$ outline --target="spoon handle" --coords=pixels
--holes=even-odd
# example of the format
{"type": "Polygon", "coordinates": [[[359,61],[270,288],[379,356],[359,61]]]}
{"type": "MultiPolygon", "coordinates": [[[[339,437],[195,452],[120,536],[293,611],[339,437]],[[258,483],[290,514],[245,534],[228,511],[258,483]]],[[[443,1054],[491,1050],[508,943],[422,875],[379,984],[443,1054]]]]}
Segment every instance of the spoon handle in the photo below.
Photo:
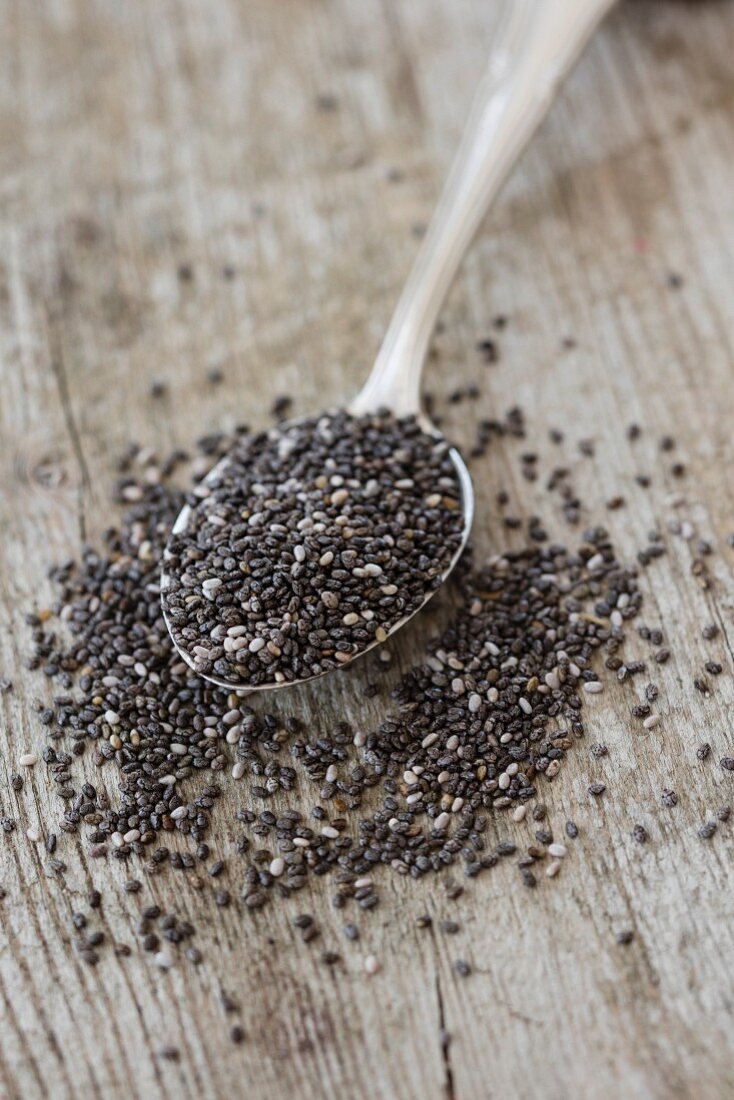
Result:
{"type": "Polygon", "coordinates": [[[481,82],[456,156],[437,207],[369,377],[350,407],[358,415],[388,405],[397,416],[420,412],[420,380],[428,344],[440,310],[460,264],[491,203],[527,143],[549,109],[559,85],[614,0],[512,0],[503,31],[493,48],[487,70],[481,82]]]}

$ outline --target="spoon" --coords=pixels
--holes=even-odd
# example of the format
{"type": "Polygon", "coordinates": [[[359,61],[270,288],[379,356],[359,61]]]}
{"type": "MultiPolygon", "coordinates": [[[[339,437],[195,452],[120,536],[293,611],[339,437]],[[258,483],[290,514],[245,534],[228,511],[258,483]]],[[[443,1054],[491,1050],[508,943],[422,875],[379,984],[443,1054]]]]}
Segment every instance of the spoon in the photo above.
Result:
{"type": "MultiPolygon", "coordinates": [[[[429,342],[441,308],[463,258],[497,192],[553,101],[557,88],[614,0],[512,0],[502,33],[493,48],[488,68],[479,86],[455,160],[435,212],[372,369],[362,389],[347,408],[357,418],[387,407],[396,417],[415,416],[422,430],[441,441],[443,437],[420,408],[420,382],[429,342]]],[[[470,474],[459,452],[452,446],[449,451],[460,489],[463,520],[462,538],[441,577],[441,584],[449,577],[467,544],[474,512],[474,495],[470,474]]],[[[325,671],[301,679],[253,685],[232,682],[207,673],[204,678],[230,691],[272,690],[319,678],[325,671]]],[[[174,645],[186,663],[195,669],[194,658],[176,640],[163,602],[163,614],[174,645]]],[[[177,518],[171,533],[177,536],[187,529],[193,509],[187,504],[177,518]]],[[[428,590],[422,604],[390,627],[389,638],[418,612],[436,591],[428,590]]],[[[215,481],[230,460],[225,456],[204,479],[204,485],[215,481]]],[[[164,566],[160,582],[162,592],[170,582],[164,566]]],[[[374,641],[354,656],[359,656],[383,642],[374,641]]]]}

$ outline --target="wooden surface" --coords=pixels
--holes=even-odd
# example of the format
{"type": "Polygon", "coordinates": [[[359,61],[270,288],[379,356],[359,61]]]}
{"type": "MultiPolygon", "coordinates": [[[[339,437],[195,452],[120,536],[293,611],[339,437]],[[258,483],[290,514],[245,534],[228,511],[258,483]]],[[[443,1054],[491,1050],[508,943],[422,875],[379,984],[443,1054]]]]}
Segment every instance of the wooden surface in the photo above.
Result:
{"type": "MultiPolygon", "coordinates": [[[[555,538],[572,538],[555,501],[520,477],[519,453],[536,449],[546,470],[562,454],[595,522],[609,520],[622,552],[632,557],[656,523],[665,531],[669,555],[645,574],[645,622],[665,625],[674,658],[656,673],[663,723],[644,735],[628,714],[642,687],[616,684],[587,704],[588,736],[543,791],[555,833],[573,816],[582,831],[557,878],[525,891],[515,868],[504,863],[450,902],[440,881],[414,885],[388,873],[381,880],[382,906],[364,917],[360,945],[344,941],[329,886],[256,914],[214,908],[209,885],[199,897],[174,873],[151,880],[138,898],[121,893],[122,867],[88,862],[82,840],[63,836],[59,852],[70,868],[59,882],[24,826],[54,827],[60,808],[42,764],[16,795],[7,784],[21,752],[44,742],[32,705],[46,684],[22,671],[29,640],[23,613],[51,598],[45,572],[106,526],[114,460],[131,438],[162,450],[241,420],[264,424],[273,397],[288,390],[304,412],[352,394],[370,364],[457,139],[498,12],[487,0],[38,0],[0,3],[0,655],[0,672],[17,683],[0,701],[0,807],[24,824],[0,842],[1,917],[0,1094],[4,1098],[66,1097],[441,1098],[722,1098],[734,1089],[732,825],[703,842],[696,828],[734,795],[734,778],[717,763],[732,748],[733,509],[734,159],[734,3],[643,0],[623,4],[599,33],[491,215],[447,306],[425,385],[440,398],[461,384],[481,383],[478,405],[450,407],[447,423],[459,443],[471,444],[474,420],[521,404],[532,429],[529,443],[504,441],[474,468],[478,499],[476,541],[482,554],[522,542],[501,524],[494,494],[506,487],[519,515],[542,514],[555,538]],[[129,960],[105,953],[94,971],[78,961],[69,917],[94,881],[106,894],[100,927],[134,944],[135,913],[154,900],[195,921],[206,964],[158,972],[136,946],[129,960]],[[345,961],[331,970],[294,937],[291,920],[308,907],[345,961]],[[696,544],[666,533],[673,515],[713,540],[712,586],[704,592],[690,573],[696,544]],[[221,987],[241,1001],[246,1042],[235,1048],[218,998],[221,987]],[[474,347],[506,313],[499,364],[487,368],[474,347]],[[691,686],[706,658],[725,664],[709,699],[691,686]],[[457,937],[415,928],[422,912],[461,921],[457,937]],[[657,440],[667,431],[679,438],[675,455],[660,456],[657,440]],[[368,980],[361,966],[367,952],[380,958],[382,971],[368,980]],[[163,404],[148,398],[156,378],[173,387],[163,404]],[[700,627],[712,619],[723,629],[716,642],[703,642],[700,627]],[[451,969],[456,957],[468,958],[475,972],[464,980],[451,969]],[[651,831],[644,848],[629,838],[636,821],[651,831]],[[602,505],[617,492],[628,502],[611,517],[602,505]],[[551,425],[568,434],[560,452],[547,441],[551,425]],[[681,795],[675,811],[660,805],[665,786],[681,795]],[[634,448],[624,436],[633,419],[645,427],[634,448]],[[580,438],[596,440],[596,459],[578,455],[580,438]],[[598,804],[586,791],[599,778],[609,790],[598,804]],[[694,754],[704,739],[714,748],[705,765],[694,754]],[[686,460],[687,478],[672,478],[672,460],[686,460]],[[591,758],[593,740],[608,744],[608,758],[591,758]],[[166,1043],[180,1049],[180,1062],[160,1058],[166,1043]],[[212,367],[226,375],[219,388],[205,380],[212,367]],[[635,941],[621,948],[614,937],[634,928],[635,941]],[[654,478],[646,493],[633,480],[642,471],[654,478]]],[[[359,699],[366,667],[283,700],[282,711],[307,714],[313,732],[345,713],[366,727],[385,705],[359,699]]],[[[247,802],[243,786],[228,790],[213,833],[216,851],[231,853],[234,809],[247,802]]],[[[444,600],[394,647],[405,669],[448,604],[444,600]]],[[[533,829],[499,819],[490,835],[530,843],[533,829]]],[[[239,893],[235,860],[226,884],[239,893]]]]}

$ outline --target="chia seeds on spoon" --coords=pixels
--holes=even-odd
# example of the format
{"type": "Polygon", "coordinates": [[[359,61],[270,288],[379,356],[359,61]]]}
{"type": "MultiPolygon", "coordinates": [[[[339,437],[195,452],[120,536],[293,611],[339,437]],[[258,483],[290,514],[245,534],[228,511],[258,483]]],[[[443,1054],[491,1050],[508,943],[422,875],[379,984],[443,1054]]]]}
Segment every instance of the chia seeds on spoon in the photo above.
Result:
{"type": "Polygon", "coordinates": [[[385,411],[356,419],[344,411],[289,423],[239,441],[222,469],[206,481],[189,501],[194,506],[185,530],[172,536],[166,553],[163,604],[175,642],[192,660],[195,671],[234,684],[267,685],[313,677],[347,663],[373,643],[383,641],[396,624],[417,610],[440,583],[460,545],[464,522],[459,484],[447,443],[424,432],[413,417],[397,419],[385,411]]]}

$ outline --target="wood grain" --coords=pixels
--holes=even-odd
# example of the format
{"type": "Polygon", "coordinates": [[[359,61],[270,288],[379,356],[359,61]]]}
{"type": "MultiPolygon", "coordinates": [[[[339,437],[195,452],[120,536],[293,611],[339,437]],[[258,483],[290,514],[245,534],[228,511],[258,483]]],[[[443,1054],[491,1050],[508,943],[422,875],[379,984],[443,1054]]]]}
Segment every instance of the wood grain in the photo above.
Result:
{"type": "MultiPolygon", "coordinates": [[[[397,1100],[448,1097],[719,1099],[733,1092],[731,829],[723,826],[708,844],[695,832],[734,792],[718,761],[732,747],[733,560],[725,538],[734,528],[732,359],[734,242],[734,4],[651,0],[623,3],[602,28],[498,202],[450,298],[425,383],[441,399],[459,385],[482,384],[478,407],[448,406],[447,428],[469,446],[475,420],[520,404],[532,429],[530,442],[500,441],[476,467],[478,552],[499,551],[522,540],[502,527],[495,494],[506,487],[517,515],[543,515],[554,537],[569,538],[556,501],[520,476],[519,452],[536,449],[544,467],[566,461],[593,522],[609,520],[622,551],[632,557],[656,523],[665,533],[668,556],[645,573],[645,621],[665,626],[674,657],[653,675],[661,687],[662,726],[644,735],[628,716],[640,688],[615,684],[586,707],[589,735],[543,792],[556,834],[572,816],[582,831],[558,878],[527,892],[504,863],[450,903],[440,882],[416,885],[388,875],[357,947],[346,944],[327,883],[291,904],[253,914],[213,907],[210,886],[197,896],[173,873],[151,879],[138,899],[122,893],[123,868],[90,862],[81,839],[62,837],[66,874],[53,876],[45,851],[23,835],[29,821],[50,830],[60,808],[43,768],[32,769],[18,795],[7,782],[21,752],[44,742],[32,705],[46,685],[22,670],[29,639],[22,615],[52,598],[45,572],[107,526],[114,460],[131,438],[163,451],[244,419],[263,424],[274,396],[290,390],[303,412],[352,394],[370,364],[455,145],[499,8],[476,0],[217,0],[129,0],[0,0],[0,70],[0,669],[17,687],[0,698],[0,808],[24,824],[1,840],[0,1093],[3,1097],[340,1097],[397,1100]],[[70,917],[93,882],[104,891],[101,925],[110,937],[132,944],[138,906],[155,900],[196,922],[206,963],[157,972],[136,946],[129,960],[106,953],[93,971],[73,952],[70,917]],[[345,959],[332,971],[293,936],[291,917],[306,906],[345,959]],[[696,545],[666,532],[669,518],[689,521],[716,545],[707,591],[690,575],[696,545]],[[498,366],[487,368],[474,347],[499,313],[509,316],[498,366]],[[235,1048],[218,996],[222,988],[239,999],[247,1040],[235,1048]],[[725,664],[708,700],[691,686],[707,658],[725,664]],[[454,938],[415,927],[423,912],[462,922],[454,938]],[[668,431],[678,438],[675,456],[660,456],[657,440],[668,431]],[[367,952],[381,959],[381,972],[367,980],[361,964],[367,952]],[[164,404],[149,399],[153,379],[172,387],[164,404]],[[608,517],[602,504],[619,492],[628,506],[608,517]],[[609,757],[595,762],[587,749],[593,740],[608,744],[609,757]],[[597,804],[586,787],[601,777],[610,789],[597,804]],[[644,848],[629,838],[636,821],[651,831],[644,848]],[[681,795],[674,812],[660,805],[665,786],[681,795]],[[551,425],[567,432],[560,453],[547,439],[551,425]],[[699,763],[694,750],[705,739],[714,747],[710,762],[699,763]],[[473,963],[469,980],[451,969],[459,955],[473,963]],[[707,644],[700,627],[712,619],[723,633],[707,644]],[[631,420],[645,427],[634,447],[624,437],[631,420]],[[594,460],[578,455],[581,438],[595,439],[594,460]],[[180,1049],[178,1063],[160,1057],[166,1043],[180,1049]],[[224,386],[206,382],[212,367],[224,371],[224,386]],[[686,461],[687,477],[672,477],[673,460],[686,461]],[[636,932],[627,948],[614,939],[625,928],[636,932]],[[644,471],[654,479],[647,492],[634,481],[644,471]]],[[[287,697],[282,710],[306,714],[314,732],[346,713],[359,725],[374,721],[384,703],[360,700],[367,666],[287,697]]],[[[448,595],[396,644],[395,674],[408,666],[450,603],[448,595]]],[[[216,832],[216,849],[230,854],[243,788],[227,789],[216,832]]],[[[532,829],[493,820],[491,836],[529,842],[532,829]]],[[[238,893],[234,859],[227,882],[238,893]]]]}

